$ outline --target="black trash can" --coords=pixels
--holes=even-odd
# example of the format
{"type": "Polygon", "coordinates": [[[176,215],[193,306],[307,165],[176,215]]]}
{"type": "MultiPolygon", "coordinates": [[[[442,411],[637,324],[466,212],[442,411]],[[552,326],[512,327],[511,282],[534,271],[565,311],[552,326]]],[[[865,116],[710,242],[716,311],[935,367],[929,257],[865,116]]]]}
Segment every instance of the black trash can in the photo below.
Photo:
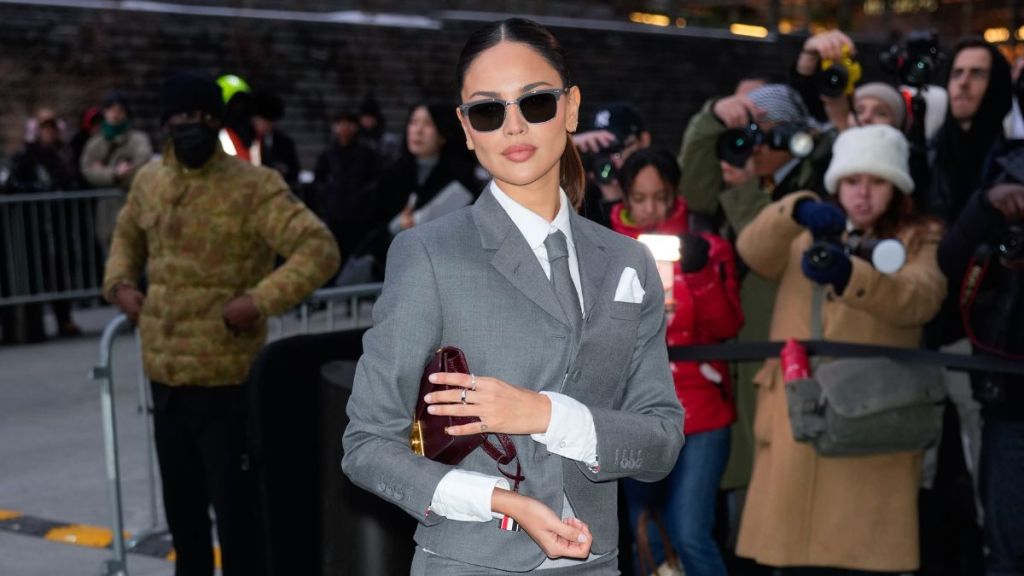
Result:
{"type": "Polygon", "coordinates": [[[341,471],[340,463],[343,452],[342,437],[348,421],[345,409],[352,390],[356,361],[331,361],[321,367],[321,410],[320,421],[323,426],[321,448],[321,490],[323,574],[333,576],[355,574],[363,575],[408,576],[415,547],[412,539],[417,522],[400,509],[351,483],[341,471]]]}

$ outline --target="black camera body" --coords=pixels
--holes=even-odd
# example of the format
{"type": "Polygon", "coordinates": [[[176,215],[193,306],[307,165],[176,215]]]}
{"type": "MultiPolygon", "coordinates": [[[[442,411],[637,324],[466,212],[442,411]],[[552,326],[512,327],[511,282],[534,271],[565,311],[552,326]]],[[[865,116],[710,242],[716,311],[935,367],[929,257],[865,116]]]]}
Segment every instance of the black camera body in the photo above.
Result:
{"type": "Polygon", "coordinates": [[[995,247],[999,255],[1003,258],[1010,260],[1015,260],[1024,258],[1024,224],[1015,223],[1007,226],[1002,232],[995,247]]]}
{"type": "Polygon", "coordinates": [[[586,153],[581,156],[581,160],[586,171],[592,175],[595,182],[600,185],[606,185],[614,182],[617,178],[617,171],[613,156],[621,152],[624,147],[621,142],[617,141],[613,143],[597,152],[586,153]]]}
{"type": "Polygon", "coordinates": [[[899,240],[891,239],[867,238],[855,232],[850,234],[845,243],[841,238],[835,237],[816,238],[810,249],[810,266],[820,269],[825,269],[832,265],[832,254],[830,247],[839,245],[848,256],[856,256],[871,263],[876,270],[885,274],[891,274],[900,270],[906,262],[906,249],[899,240]]]}
{"type": "Polygon", "coordinates": [[[937,72],[941,67],[946,58],[939,48],[938,35],[934,30],[911,32],[903,43],[895,44],[879,56],[881,66],[885,70],[898,76],[903,84],[917,88],[933,83],[937,72]]]}
{"type": "Polygon", "coordinates": [[[729,129],[720,135],[716,143],[716,153],[719,159],[737,167],[743,167],[751,156],[755,147],[764,144],[773,149],[788,150],[794,157],[805,158],[813,152],[814,144],[812,136],[802,127],[790,124],[781,124],[768,131],[763,130],[756,122],[750,122],[746,127],[729,129]]]}

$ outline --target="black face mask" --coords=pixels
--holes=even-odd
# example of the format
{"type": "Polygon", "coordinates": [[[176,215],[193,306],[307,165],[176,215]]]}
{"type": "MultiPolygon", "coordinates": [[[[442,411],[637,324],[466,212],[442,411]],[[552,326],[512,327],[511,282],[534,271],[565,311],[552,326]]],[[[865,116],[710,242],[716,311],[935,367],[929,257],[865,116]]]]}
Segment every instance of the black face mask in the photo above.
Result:
{"type": "Polygon", "coordinates": [[[171,136],[176,158],[180,163],[189,168],[199,168],[209,160],[215,152],[218,141],[218,130],[210,127],[201,122],[192,122],[171,127],[171,136]]]}

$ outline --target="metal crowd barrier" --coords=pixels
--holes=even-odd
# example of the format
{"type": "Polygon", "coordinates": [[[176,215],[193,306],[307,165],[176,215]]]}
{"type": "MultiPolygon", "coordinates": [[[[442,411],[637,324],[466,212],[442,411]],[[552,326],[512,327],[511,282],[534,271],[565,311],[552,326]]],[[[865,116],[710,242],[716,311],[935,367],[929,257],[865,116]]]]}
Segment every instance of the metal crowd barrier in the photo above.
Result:
{"type": "Polygon", "coordinates": [[[38,193],[0,194],[0,306],[68,299],[79,299],[100,296],[102,287],[102,269],[117,210],[123,202],[125,193],[118,189],[38,193]]]}
{"type": "MultiPolygon", "coordinates": [[[[155,449],[152,426],[152,401],[148,380],[141,369],[141,343],[136,330],[135,335],[140,366],[138,384],[139,412],[144,420],[146,438],[148,501],[150,518],[149,527],[130,538],[125,537],[115,404],[113,358],[113,345],[120,334],[130,331],[131,325],[125,315],[117,315],[105,328],[100,342],[98,362],[90,374],[91,379],[99,384],[100,390],[107,490],[110,509],[112,536],[112,558],[105,562],[104,576],[128,576],[127,554],[150,538],[167,532],[159,524],[155,449]]],[[[292,335],[335,330],[337,325],[352,328],[370,324],[370,316],[363,313],[363,307],[370,307],[380,293],[382,284],[364,284],[348,287],[330,288],[317,291],[299,306],[296,312],[298,325],[296,330],[289,330],[286,326],[291,320],[292,313],[270,319],[269,341],[292,335]],[[315,331],[314,324],[323,328],[315,331]]]]}

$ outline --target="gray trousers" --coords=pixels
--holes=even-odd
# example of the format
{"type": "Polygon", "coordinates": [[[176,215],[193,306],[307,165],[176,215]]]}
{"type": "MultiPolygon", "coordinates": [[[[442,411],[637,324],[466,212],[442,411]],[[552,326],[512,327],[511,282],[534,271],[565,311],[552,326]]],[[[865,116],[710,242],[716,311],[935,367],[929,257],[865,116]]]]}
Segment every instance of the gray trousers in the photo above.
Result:
{"type": "MultiPolygon", "coordinates": [[[[471,565],[433,554],[425,552],[421,547],[417,547],[411,567],[410,576],[434,576],[442,574],[446,576],[496,576],[514,574],[516,573],[471,565]]],[[[620,572],[618,566],[618,551],[615,550],[593,561],[573,566],[531,571],[540,576],[619,576],[620,572]]]]}

